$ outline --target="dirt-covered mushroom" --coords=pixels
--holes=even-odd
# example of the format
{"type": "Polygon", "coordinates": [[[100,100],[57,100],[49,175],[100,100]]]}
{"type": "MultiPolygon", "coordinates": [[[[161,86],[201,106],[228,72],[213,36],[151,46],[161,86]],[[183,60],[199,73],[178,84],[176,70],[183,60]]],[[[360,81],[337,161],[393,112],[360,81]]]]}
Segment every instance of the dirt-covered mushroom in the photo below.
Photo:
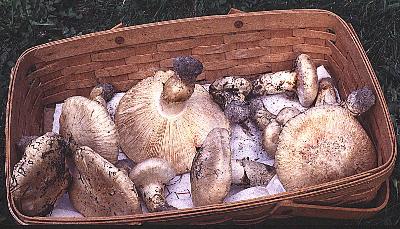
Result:
{"type": "Polygon", "coordinates": [[[194,158],[190,175],[192,196],[194,206],[200,206],[219,203],[222,203],[228,193],[232,183],[247,186],[266,185],[275,174],[275,170],[272,166],[244,159],[240,160],[231,160],[230,138],[229,133],[226,129],[220,128],[214,128],[208,135],[201,148],[194,158]]]}
{"type": "Polygon", "coordinates": [[[277,93],[296,91],[297,95],[302,106],[306,107],[310,107],[314,101],[317,95],[318,91],[318,81],[317,70],[315,66],[310,57],[306,54],[300,54],[295,61],[295,71],[283,71],[261,75],[258,79],[254,81],[253,85],[253,89],[252,93],[256,95],[278,94],[277,93]]]}
{"type": "Polygon", "coordinates": [[[317,97],[315,102],[315,106],[318,106],[326,104],[336,104],[338,103],[337,99],[336,92],[332,78],[324,78],[319,81],[319,88],[317,97]]]}
{"type": "Polygon", "coordinates": [[[275,115],[268,111],[261,98],[259,97],[251,100],[249,105],[250,113],[250,117],[257,125],[261,130],[263,130],[267,127],[271,120],[272,119],[276,118],[276,115],[275,115]]]}
{"type": "Polygon", "coordinates": [[[104,106],[105,107],[107,106],[107,102],[111,100],[115,92],[115,91],[114,87],[110,84],[106,83],[103,83],[96,85],[92,90],[89,97],[93,100],[98,102],[104,106]]]}
{"type": "Polygon", "coordinates": [[[342,106],[336,105],[323,105],[311,108],[288,121],[282,129],[278,142],[278,146],[275,157],[275,166],[280,180],[287,191],[290,191],[342,178],[366,171],[377,166],[377,155],[373,144],[362,126],[354,116],[369,109],[374,103],[375,97],[372,91],[366,88],[354,91],[349,95],[347,100],[342,106]]]}
{"type": "Polygon", "coordinates": [[[71,179],[71,177],[65,165],[65,156],[66,146],[61,137],[54,133],[50,132],[34,139],[27,137],[23,139],[19,144],[24,153],[22,158],[14,167],[10,182],[10,191],[16,206],[24,215],[31,216],[44,216],[51,212],[56,201],[66,191],[71,179]],[[31,139],[25,142],[24,139],[31,139]]]}
{"type": "Polygon", "coordinates": [[[60,134],[70,142],[76,143],[76,146],[88,146],[103,157],[112,163],[116,163],[118,154],[118,137],[115,125],[108,112],[104,104],[110,97],[110,86],[103,85],[99,85],[92,90],[91,97],[95,100],[92,100],[82,96],[74,96],[65,100],[60,118],[60,134]]]}
{"type": "Polygon", "coordinates": [[[168,204],[165,199],[164,194],[164,188],[165,184],[169,182],[176,175],[174,170],[171,164],[167,161],[161,158],[150,158],[143,161],[133,168],[130,174],[130,178],[134,181],[135,185],[140,192],[149,212],[156,212],[170,210],[175,210],[176,208],[168,204]]]}
{"type": "Polygon", "coordinates": [[[263,131],[262,140],[263,147],[269,156],[274,157],[278,144],[278,139],[282,128],[280,124],[274,119],[271,120],[271,121],[263,131]]]}
{"type": "Polygon", "coordinates": [[[134,184],[127,174],[114,166],[114,165],[87,146],[83,146],[77,148],[73,154],[73,162],[74,166],[72,174],[73,178],[72,184],[69,188],[69,197],[73,206],[82,214],[87,217],[92,216],[109,216],[128,215],[137,213],[141,213],[141,209],[137,192],[134,184]]]}
{"type": "Polygon", "coordinates": [[[216,80],[211,84],[209,88],[209,92],[213,99],[221,108],[221,109],[225,110],[226,106],[233,101],[245,102],[246,97],[249,95],[252,89],[252,85],[250,81],[244,78],[240,77],[227,76],[216,80]]]}
{"type": "Polygon", "coordinates": [[[154,76],[144,79],[128,91],[122,98],[118,106],[115,118],[120,140],[120,145],[122,149],[134,162],[138,163],[152,157],[163,158],[171,163],[178,175],[189,171],[196,151],[196,147],[200,146],[209,132],[216,127],[229,128],[229,122],[220,108],[211,98],[207,91],[200,85],[195,84],[195,80],[202,70],[202,63],[191,57],[178,57],[173,60],[174,71],[158,71],[154,76]]]}
{"type": "Polygon", "coordinates": [[[245,102],[237,100],[233,100],[228,104],[226,106],[226,110],[225,108],[224,113],[228,120],[232,123],[242,123],[248,119],[250,115],[250,110],[249,105],[245,102]]]}

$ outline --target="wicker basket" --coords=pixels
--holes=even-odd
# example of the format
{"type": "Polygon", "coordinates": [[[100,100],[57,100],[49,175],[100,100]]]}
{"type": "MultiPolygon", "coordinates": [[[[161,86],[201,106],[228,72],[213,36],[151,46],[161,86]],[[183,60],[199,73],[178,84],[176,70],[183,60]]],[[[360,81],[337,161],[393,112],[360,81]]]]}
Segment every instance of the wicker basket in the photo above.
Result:
{"type": "Polygon", "coordinates": [[[369,217],[383,208],[387,204],[389,192],[387,180],[394,166],[396,147],[395,135],[382,91],[361,44],[352,28],[339,17],[331,12],[320,10],[288,10],[247,13],[235,12],[235,14],[184,19],[115,29],[61,40],[37,46],[29,49],[21,55],[11,73],[11,80],[7,108],[6,139],[6,171],[9,209],[16,220],[23,224],[68,223],[118,223],[141,224],[147,222],[206,224],[230,221],[242,224],[250,224],[269,218],[285,217],[297,215],[302,216],[340,218],[356,218],[369,217]],[[203,62],[205,70],[200,76],[199,83],[209,82],[226,75],[254,76],[261,73],[282,70],[291,68],[294,59],[299,52],[310,54],[317,64],[323,64],[337,78],[339,91],[342,96],[347,96],[351,90],[364,86],[372,88],[377,97],[376,105],[359,119],[373,141],[378,154],[379,164],[377,168],[349,177],[310,187],[294,192],[287,192],[266,197],[232,203],[220,204],[181,210],[113,217],[63,218],[29,217],[20,213],[12,200],[9,190],[12,168],[21,157],[16,150],[16,143],[22,135],[38,135],[43,133],[46,127],[44,120],[47,110],[70,96],[79,95],[88,96],[90,89],[99,82],[110,82],[120,91],[126,91],[142,79],[152,74],[153,70],[171,67],[173,57],[180,55],[193,55],[203,62]]]}

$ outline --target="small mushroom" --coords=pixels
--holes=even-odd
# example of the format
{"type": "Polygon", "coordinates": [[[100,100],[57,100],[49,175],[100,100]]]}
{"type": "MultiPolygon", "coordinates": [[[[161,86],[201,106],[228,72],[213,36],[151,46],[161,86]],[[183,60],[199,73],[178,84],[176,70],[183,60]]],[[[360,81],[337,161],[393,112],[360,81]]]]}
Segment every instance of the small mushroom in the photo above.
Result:
{"type": "Polygon", "coordinates": [[[98,102],[105,107],[107,106],[107,102],[111,100],[115,92],[115,91],[114,87],[110,84],[106,83],[102,83],[97,85],[92,89],[92,90],[89,97],[93,100],[98,102]]]}
{"type": "Polygon", "coordinates": [[[363,88],[352,92],[341,106],[337,105],[323,105],[311,108],[295,117],[288,122],[283,127],[278,141],[278,145],[275,157],[275,166],[280,180],[287,191],[291,191],[314,185],[320,184],[364,172],[377,166],[377,158],[375,149],[371,140],[355,116],[369,109],[374,103],[375,97],[371,90],[363,88]]]}
{"type": "Polygon", "coordinates": [[[22,158],[14,167],[10,182],[10,191],[16,206],[24,215],[31,216],[44,216],[51,212],[57,199],[65,193],[71,180],[71,177],[65,165],[65,154],[66,148],[65,144],[60,136],[51,132],[47,133],[34,139],[31,137],[25,137],[19,144],[24,153],[22,158]]]}
{"type": "Polygon", "coordinates": [[[94,88],[91,93],[92,100],[82,96],[74,96],[65,100],[60,119],[60,134],[71,143],[71,146],[76,149],[76,146],[88,146],[112,163],[116,163],[118,154],[118,137],[116,127],[107,110],[105,103],[111,96],[109,91],[111,86],[106,84],[104,85],[100,85],[94,88]]]}
{"type": "Polygon", "coordinates": [[[299,110],[293,107],[284,107],[276,116],[269,112],[264,105],[261,99],[260,98],[250,101],[250,109],[252,114],[251,116],[255,121],[263,132],[262,141],[263,147],[269,156],[274,157],[278,142],[278,138],[282,128],[282,125],[285,125],[287,121],[299,114],[300,112],[299,110]]]}
{"type": "Polygon", "coordinates": [[[253,87],[253,94],[258,95],[275,94],[279,93],[286,92],[296,91],[300,104],[305,107],[310,107],[314,101],[317,95],[318,91],[318,79],[317,72],[316,68],[311,59],[307,54],[300,54],[295,61],[295,71],[283,71],[272,73],[268,73],[261,76],[254,82],[253,87]]]}
{"type": "Polygon", "coordinates": [[[231,160],[230,138],[228,130],[221,128],[214,128],[208,135],[201,148],[194,158],[190,175],[192,196],[194,206],[202,206],[211,204],[222,203],[228,193],[232,183],[247,186],[266,185],[275,173],[275,169],[271,166],[253,161],[245,160],[231,160]]]}
{"type": "Polygon", "coordinates": [[[209,88],[209,92],[213,99],[221,108],[221,109],[225,110],[226,106],[233,101],[245,102],[246,97],[249,95],[252,89],[252,85],[251,82],[244,78],[228,76],[229,77],[224,77],[216,80],[211,84],[209,88]]]}
{"type": "Polygon", "coordinates": [[[269,156],[274,157],[278,144],[278,139],[282,128],[280,124],[274,119],[273,119],[265,129],[264,129],[262,138],[262,142],[263,146],[269,156]]]}
{"type": "Polygon", "coordinates": [[[139,190],[149,212],[155,212],[171,210],[175,210],[176,208],[168,204],[165,199],[164,194],[164,187],[166,183],[176,176],[175,172],[171,164],[167,161],[163,159],[159,158],[150,158],[143,161],[136,166],[130,173],[130,177],[134,182],[136,186],[139,190]]]}
{"type": "Polygon", "coordinates": [[[242,159],[240,160],[232,160],[231,164],[232,168],[232,183],[249,187],[257,186],[262,185],[266,186],[275,174],[275,168],[269,165],[246,159],[242,159]]]}
{"type": "Polygon", "coordinates": [[[72,173],[73,177],[72,185],[69,188],[69,198],[73,206],[82,214],[87,217],[92,216],[110,216],[129,215],[137,213],[141,213],[141,209],[138,195],[135,188],[135,185],[126,173],[117,168],[111,163],[93,150],[85,145],[77,148],[73,153],[72,161],[75,166],[72,173]]]}
{"type": "Polygon", "coordinates": [[[215,127],[229,128],[229,122],[222,111],[202,86],[195,83],[196,77],[202,72],[202,63],[191,57],[178,57],[173,60],[174,71],[159,71],[152,77],[146,78],[130,89],[122,98],[117,108],[115,118],[120,140],[120,146],[127,156],[137,163],[153,157],[163,158],[170,162],[177,174],[181,174],[190,171],[191,164],[196,153],[196,147],[200,146],[209,132],[215,127]]]}
{"type": "Polygon", "coordinates": [[[324,78],[319,81],[319,89],[317,97],[315,102],[315,106],[318,106],[326,104],[337,104],[336,92],[332,78],[324,78]]]}

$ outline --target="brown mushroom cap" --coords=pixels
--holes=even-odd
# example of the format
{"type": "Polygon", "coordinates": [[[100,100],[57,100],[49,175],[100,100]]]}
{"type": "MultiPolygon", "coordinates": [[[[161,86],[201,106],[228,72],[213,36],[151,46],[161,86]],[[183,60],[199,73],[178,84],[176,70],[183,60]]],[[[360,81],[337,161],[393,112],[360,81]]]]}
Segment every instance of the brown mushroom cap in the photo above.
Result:
{"type": "Polygon", "coordinates": [[[115,118],[118,131],[120,138],[120,144],[122,149],[134,162],[138,163],[146,159],[153,157],[164,158],[172,164],[178,175],[189,171],[196,151],[196,147],[201,145],[209,132],[216,127],[220,127],[229,128],[229,122],[222,111],[217,104],[213,102],[207,91],[201,85],[194,85],[194,92],[188,100],[180,103],[166,104],[161,97],[163,90],[163,85],[168,79],[174,75],[174,71],[159,71],[152,77],[144,79],[128,91],[121,100],[118,106],[115,118]]]}
{"type": "Polygon", "coordinates": [[[287,191],[295,190],[314,185],[320,184],[349,176],[369,170],[377,166],[377,159],[374,147],[366,132],[356,118],[352,116],[349,111],[339,106],[331,105],[321,105],[323,106],[313,107],[292,119],[286,123],[281,132],[275,157],[275,166],[280,180],[287,191]]]}
{"type": "Polygon", "coordinates": [[[30,143],[25,149],[23,157],[14,167],[10,183],[10,191],[17,207],[23,214],[30,216],[46,216],[52,209],[57,199],[64,194],[71,180],[71,177],[65,165],[65,146],[60,136],[51,132],[49,132],[44,135],[37,138],[30,143]]]}
{"type": "Polygon", "coordinates": [[[81,96],[74,96],[65,100],[60,118],[60,134],[69,141],[74,142],[79,146],[87,146],[93,149],[93,150],[112,163],[116,163],[118,154],[118,137],[115,125],[107,111],[106,107],[97,102],[81,96]]]}
{"type": "Polygon", "coordinates": [[[317,95],[318,91],[318,80],[317,71],[315,66],[311,59],[311,57],[306,54],[300,54],[297,58],[295,63],[297,76],[297,94],[300,102],[302,106],[306,107],[310,107],[314,101],[317,95]]]}
{"type": "Polygon", "coordinates": [[[216,128],[210,131],[202,147],[195,157],[192,166],[190,174],[192,197],[194,206],[202,206],[211,204],[222,203],[229,191],[232,179],[230,139],[229,133],[226,129],[220,128],[216,128]]]}
{"type": "Polygon", "coordinates": [[[69,196],[72,204],[79,212],[85,216],[108,216],[125,215],[141,213],[141,210],[137,193],[134,184],[125,172],[121,171],[108,161],[88,147],[84,146],[78,148],[73,154],[73,159],[75,166],[72,184],[69,189],[69,196]]]}

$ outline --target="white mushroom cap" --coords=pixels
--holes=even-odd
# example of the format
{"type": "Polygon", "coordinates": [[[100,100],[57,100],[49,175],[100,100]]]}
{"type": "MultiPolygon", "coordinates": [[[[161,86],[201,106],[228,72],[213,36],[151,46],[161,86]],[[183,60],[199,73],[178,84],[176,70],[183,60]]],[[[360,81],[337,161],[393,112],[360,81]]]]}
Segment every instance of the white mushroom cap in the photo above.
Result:
{"type": "Polygon", "coordinates": [[[65,100],[60,119],[60,134],[69,141],[77,144],[77,146],[87,146],[93,149],[93,150],[112,163],[116,163],[118,154],[118,137],[115,125],[108,113],[106,107],[97,102],[81,96],[74,96],[65,100]]]}
{"type": "Polygon", "coordinates": [[[175,209],[175,208],[166,203],[164,195],[164,185],[170,181],[176,175],[174,170],[171,164],[167,161],[161,158],[150,158],[138,164],[130,173],[130,177],[134,182],[136,186],[140,191],[148,209],[151,212],[155,212],[159,211],[175,209]]]}
{"type": "Polygon", "coordinates": [[[297,75],[297,94],[300,102],[302,106],[306,107],[310,107],[313,103],[317,95],[318,91],[318,79],[316,67],[311,59],[311,57],[306,54],[300,54],[297,58],[295,63],[295,67],[297,75]]]}
{"type": "Polygon", "coordinates": [[[286,123],[281,132],[275,157],[275,166],[280,180],[287,191],[297,190],[306,187],[331,181],[349,176],[369,170],[377,166],[377,156],[372,142],[363,128],[357,120],[348,110],[336,105],[321,105],[323,106],[313,107],[295,117],[286,123]]]}
{"type": "Polygon", "coordinates": [[[159,71],[152,77],[144,79],[128,91],[121,100],[118,106],[115,118],[118,131],[120,138],[120,145],[122,149],[134,162],[138,163],[149,158],[156,157],[163,158],[171,163],[178,175],[189,171],[196,151],[196,147],[201,146],[208,133],[215,127],[221,127],[229,129],[229,122],[222,111],[217,104],[213,102],[207,91],[200,85],[195,85],[189,77],[176,74],[174,71],[159,71]],[[193,87],[193,94],[185,93],[193,87]],[[169,88],[165,90],[167,81],[170,81],[169,88]],[[175,97],[173,96],[175,92],[180,96],[175,97]],[[176,99],[175,102],[169,100],[176,99]]]}
{"type": "Polygon", "coordinates": [[[107,216],[128,215],[137,213],[141,213],[138,195],[135,188],[134,184],[125,172],[121,171],[108,161],[88,147],[84,146],[78,148],[73,154],[73,159],[75,166],[75,173],[73,173],[73,182],[69,189],[69,197],[73,205],[79,212],[85,216],[107,216]]]}
{"type": "Polygon", "coordinates": [[[30,216],[45,216],[52,210],[56,201],[66,190],[71,180],[70,175],[65,165],[65,146],[60,136],[52,132],[48,132],[42,136],[38,137],[31,142],[25,149],[23,157],[14,167],[10,183],[10,191],[17,207],[23,214],[30,216]]]}
{"type": "Polygon", "coordinates": [[[225,129],[221,128],[214,128],[207,136],[202,147],[195,157],[193,161],[190,175],[192,196],[194,206],[201,206],[213,204],[222,203],[229,191],[232,179],[230,140],[229,132],[225,129]]]}

